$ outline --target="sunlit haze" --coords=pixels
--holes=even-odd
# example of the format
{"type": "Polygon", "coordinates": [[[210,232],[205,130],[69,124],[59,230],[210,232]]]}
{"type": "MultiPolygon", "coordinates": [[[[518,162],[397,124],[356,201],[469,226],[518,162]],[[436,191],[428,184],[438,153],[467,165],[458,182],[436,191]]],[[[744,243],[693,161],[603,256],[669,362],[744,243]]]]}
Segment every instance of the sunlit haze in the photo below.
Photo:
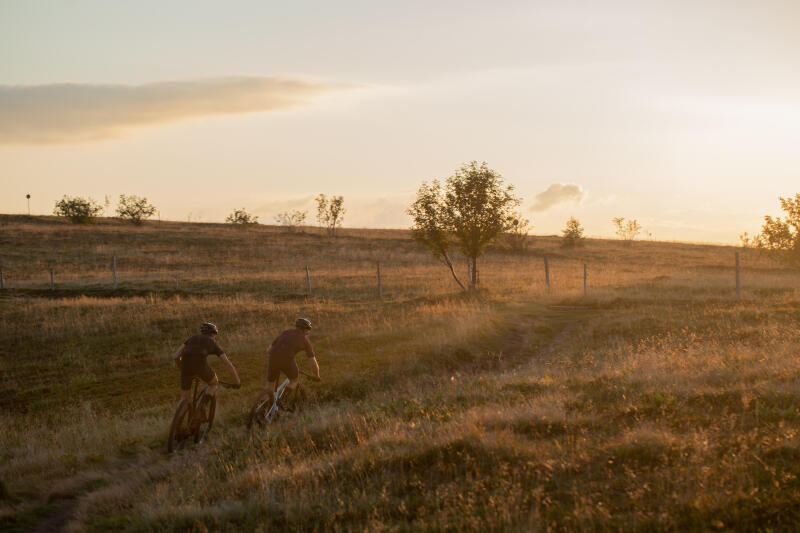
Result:
{"type": "Polygon", "coordinates": [[[658,240],[735,242],[740,233],[758,231],[763,215],[778,212],[778,197],[800,193],[800,3],[792,1],[534,2],[57,2],[0,0],[0,213],[27,213],[26,194],[31,194],[31,213],[51,214],[55,201],[65,194],[115,199],[122,193],[146,196],[160,210],[162,219],[220,222],[235,208],[244,207],[268,224],[281,210],[312,208],[317,193],[344,195],[347,209],[344,226],[409,227],[405,210],[422,181],[447,177],[465,161],[483,160],[514,184],[537,234],[558,234],[568,217],[577,216],[590,236],[612,236],[612,217],[636,218],[658,240]]]}

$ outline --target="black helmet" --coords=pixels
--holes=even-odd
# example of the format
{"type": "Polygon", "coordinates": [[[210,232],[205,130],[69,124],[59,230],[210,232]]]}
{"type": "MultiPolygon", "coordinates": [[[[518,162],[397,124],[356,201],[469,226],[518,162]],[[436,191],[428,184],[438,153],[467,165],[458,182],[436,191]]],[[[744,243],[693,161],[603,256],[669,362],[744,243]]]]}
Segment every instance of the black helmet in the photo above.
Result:
{"type": "Polygon", "coordinates": [[[203,334],[218,334],[218,329],[216,325],[212,323],[208,322],[202,324],[200,328],[200,332],[203,334]]]}
{"type": "Polygon", "coordinates": [[[295,323],[295,327],[303,329],[310,330],[312,329],[311,323],[308,319],[304,318],[298,318],[295,323]]]}

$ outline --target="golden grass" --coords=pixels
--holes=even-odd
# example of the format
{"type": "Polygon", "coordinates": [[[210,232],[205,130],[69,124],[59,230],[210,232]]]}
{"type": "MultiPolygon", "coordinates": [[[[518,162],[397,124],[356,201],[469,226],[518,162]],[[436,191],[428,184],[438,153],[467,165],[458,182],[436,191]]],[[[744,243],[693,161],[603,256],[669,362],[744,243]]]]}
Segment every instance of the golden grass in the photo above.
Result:
{"type": "Polygon", "coordinates": [[[178,530],[574,530],[791,530],[800,520],[800,407],[798,274],[755,254],[743,254],[743,299],[734,300],[733,248],[670,243],[590,241],[585,249],[563,251],[553,238],[536,238],[526,255],[491,249],[481,267],[481,294],[460,296],[446,271],[410,242],[405,232],[348,230],[334,243],[312,233],[288,236],[273,227],[244,232],[216,225],[163,224],[135,228],[104,221],[95,227],[75,227],[44,219],[32,222],[3,218],[2,252],[12,288],[0,302],[2,394],[0,398],[0,475],[6,494],[0,501],[0,526],[23,530],[58,511],[56,503],[70,497],[78,503],[68,517],[75,529],[178,530]],[[167,355],[206,318],[221,324],[221,340],[246,381],[242,391],[222,391],[212,441],[169,458],[163,452],[166,431],[177,397],[177,377],[167,355]],[[311,316],[325,383],[309,386],[313,404],[302,416],[288,417],[271,432],[247,433],[242,416],[263,381],[265,344],[297,315],[311,316]],[[26,261],[43,264],[47,253],[55,253],[74,276],[53,297],[35,275],[18,275],[26,261]],[[111,250],[119,254],[122,289],[115,294],[87,282],[99,284],[111,250]],[[156,282],[180,267],[191,273],[180,292],[156,282]],[[376,300],[374,261],[383,261],[385,300],[376,300]],[[312,264],[314,297],[303,298],[305,263],[312,264]],[[550,256],[552,287],[546,293],[542,255],[550,256]],[[583,298],[583,263],[589,264],[589,295],[583,298]],[[186,262],[187,249],[207,259],[186,262]],[[53,252],[45,251],[56,237],[62,245],[53,252]],[[287,238],[297,246],[285,253],[287,238]]]}

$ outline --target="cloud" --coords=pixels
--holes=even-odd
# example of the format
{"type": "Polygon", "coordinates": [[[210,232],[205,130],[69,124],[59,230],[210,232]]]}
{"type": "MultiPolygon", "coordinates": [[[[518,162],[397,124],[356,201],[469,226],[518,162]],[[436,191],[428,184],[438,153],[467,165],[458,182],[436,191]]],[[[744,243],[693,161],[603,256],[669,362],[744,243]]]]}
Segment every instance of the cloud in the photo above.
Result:
{"type": "Polygon", "coordinates": [[[130,128],[176,121],[201,116],[273,111],[306,104],[321,94],[349,86],[315,82],[298,79],[263,77],[220,77],[203,79],[155,82],[141,85],[108,85],[68,83],[41,85],[0,85],[0,144],[35,144],[95,141],[120,137],[130,128]]]}
{"type": "Polygon", "coordinates": [[[558,204],[570,201],[578,202],[583,198],[585,193],[580,186],[573,184],[553,184],[544,191],[534,197],[533,204],[530,209],[536,212],[545,211],[558,204]]]}

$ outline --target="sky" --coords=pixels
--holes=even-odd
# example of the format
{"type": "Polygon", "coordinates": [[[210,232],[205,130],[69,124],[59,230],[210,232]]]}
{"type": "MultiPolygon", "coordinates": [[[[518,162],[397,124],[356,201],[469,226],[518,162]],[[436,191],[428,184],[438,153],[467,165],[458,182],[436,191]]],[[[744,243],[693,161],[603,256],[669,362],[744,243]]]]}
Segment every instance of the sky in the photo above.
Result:
{"type": "Polygon", "coordinates": [[[345,227],[409,227],[406,209],[423,180],[444,179],[469,160],[485,161],[514,186],[535,234],[558,234],[570,216],[578,217],[589,236],[613,236],[612,217],[638,219],[651,239],[735,243],[742,232],[758,232],[765,214],[779,214],[778,198],[800,193],[800,1],[494,1],[360,2],[176,1],[0,1],[0,213],[27,213],[26,194],[33,214],[49,214],[62,195],[110,199],[112,212],[120,193],[146,196],[165,219],[221,222],[233,209],[243,207],[269,224],[280,211],[306,208],[313,221],[313,198],[319,193],[345,196],[345,227]]]}

